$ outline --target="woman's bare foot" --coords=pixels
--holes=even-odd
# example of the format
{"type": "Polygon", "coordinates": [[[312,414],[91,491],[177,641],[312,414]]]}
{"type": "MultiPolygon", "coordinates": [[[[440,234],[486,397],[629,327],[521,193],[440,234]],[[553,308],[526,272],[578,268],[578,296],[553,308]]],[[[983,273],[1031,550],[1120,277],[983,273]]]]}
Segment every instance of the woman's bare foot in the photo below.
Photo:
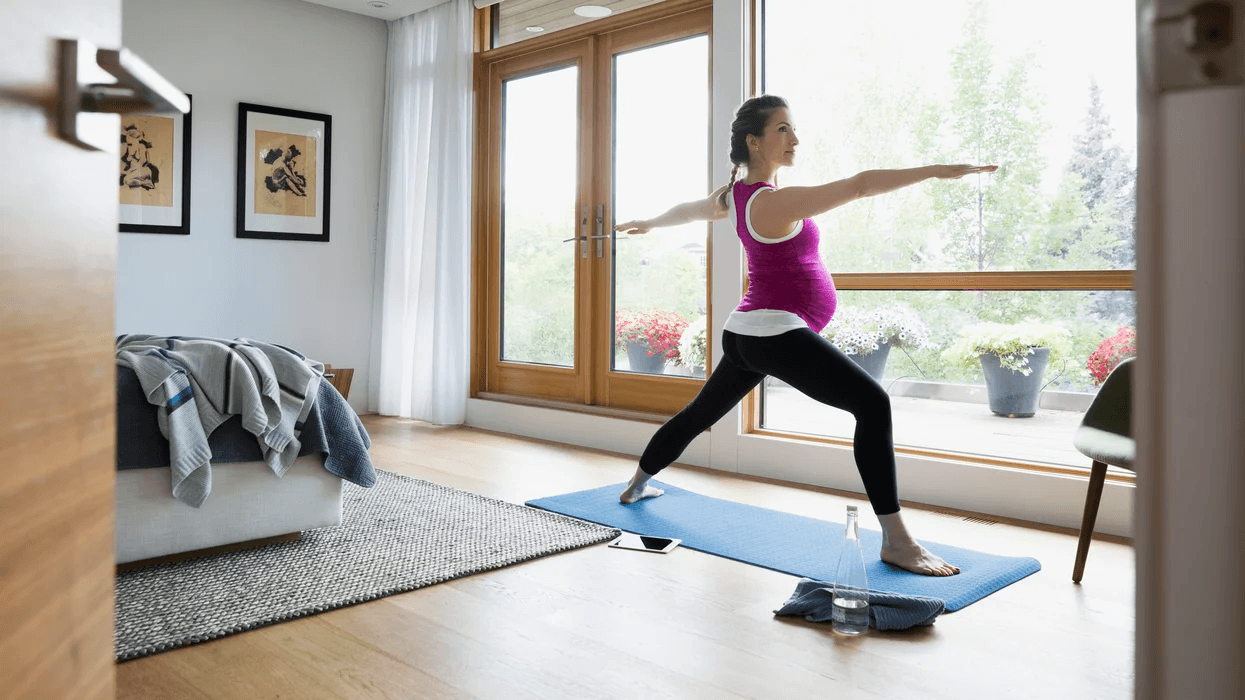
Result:
{"type": "Polygon", "coordinates": [[[636,472],[619,498],[621,503],[630,504],[645,499],[658,497],[664,494],[663,490],[649,485],[648,482],[652,475],[647,474],[637,467],[636,472]]]}
{"type": "Polygon", "coordinates": [[[878,516],[883,532],[883,542],[880,557],[883,561],[918,574],[932,576],[951,576],[959,573],[960,569],[948,563],[919,544],[907,531],[900,512],[878,516]]]}
{"type": "Polygon", "coordinates": [[[883,561],[915,573],[931,576],[951,576],[959,573],[960,569],[949,564],[939,557],[931,553],[918,543],[913,542],[914,547],[894,547],[884,544],[881,550],[880,557],[883,561]]]}
{"type": "Polygon", "coordinates": [[[645,499],[658,497],[664,494],[664,490],[645,484],[635,487],[628,487],[620,496],[620,501],[625,504],[630,504],[645,499]]]}

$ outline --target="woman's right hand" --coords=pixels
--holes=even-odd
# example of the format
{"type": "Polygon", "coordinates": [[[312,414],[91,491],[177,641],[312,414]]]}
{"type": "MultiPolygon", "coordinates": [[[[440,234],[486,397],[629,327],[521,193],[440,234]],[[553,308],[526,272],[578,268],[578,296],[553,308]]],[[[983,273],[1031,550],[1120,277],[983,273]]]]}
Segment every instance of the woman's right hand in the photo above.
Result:
{"type": "Polygon", "coordinates": [[[642,220],[635,220],[615,225],[615,231],[619,233],[625,233],[629,235],[644,234],[651,230],[653,227],[648,221],[642,220]]]}

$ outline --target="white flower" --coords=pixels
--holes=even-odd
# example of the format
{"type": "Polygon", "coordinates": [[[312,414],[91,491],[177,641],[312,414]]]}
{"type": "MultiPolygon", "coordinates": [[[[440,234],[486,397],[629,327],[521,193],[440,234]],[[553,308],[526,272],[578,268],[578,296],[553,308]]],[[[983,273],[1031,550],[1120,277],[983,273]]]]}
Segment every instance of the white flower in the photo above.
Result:
{"type": "Polygon", "coordinates": [[[921,349],[929,346],[930,331],[912,311],[902,306],[893,305],[867,311],[841,308],[821,334],[847,354],[868,354],[884,345],[901,348],[921,349]]]}
{"type": "Polygon", "coordinates": [[[705,316],[701,316],[691,322],[684,331],[679,342],[679,363],[689,367],[704,367],[706,363],[706,350],[707,320],[705,316]]]}

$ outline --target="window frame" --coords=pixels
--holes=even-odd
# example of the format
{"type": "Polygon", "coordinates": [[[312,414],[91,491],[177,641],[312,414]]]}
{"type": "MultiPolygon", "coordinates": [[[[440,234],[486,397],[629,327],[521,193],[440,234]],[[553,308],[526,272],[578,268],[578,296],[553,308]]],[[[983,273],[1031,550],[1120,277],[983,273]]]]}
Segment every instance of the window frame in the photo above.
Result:
{"type": "MultiPolygon", "coordinates": [[[[610,191],[610,116],[601,108],[599,96],[612,90],[613,52],[707,33],[712,47],[712,0],[670,0],[495,49],[477,50],[475,61],[476,134],[472,201],[475,214],[473,222],[471,397],[494,394],[526,397],[534,401],[556,400],[571,406],[606,406],[658,415],[673,415],[694,397],[705,379],[669,375],[653,376],[612,371],[612,334],[608,322],[580,329],[577,325],[611,312],[610,274],[613,258],[608,246],[602,258],[577,259],[575,308],[577,331],[574,368],[560,368],[501,361],[496,335],[500,318],[501,166],[501,86],[505,79],[558,61],[568,66],[577,60],[580,71],[580,142],[581,172],[588,175],[578,184],[577,206],[604,204],[606,222],[613,219],[610,191]]],[[[476,11],[477,47],[482,46],[491,21],[491,7],[476,11]]],[[[712,319],[711,295],[713,270],[707,269],[707,315],[712,319]]],[[[706,223],[706,247],[711,250],[711,237],[706,223]]],[[[712,91],[712,64],[710,60],[709,85],[712,91]]]]}
{"type": "MultiPolygon", "coordinates": [[[[846,291],[903,291],[918,290],[943,291],[1135,291],[1135,268],[1119,270],[998,271],[866,272],[833,273],[836,289],[846,291]]],[[[935,458],[1062,475],[1084,476],[1090,467],[1072,467],[1020,461],[987,455],[963,454],[929,448],[895,445],[896,453],[918,457],[935,458]]],[[[801,440],[838,446],[852,446],[850,439],[794,433],[761,427],[763,385],[746,395],[742,405],[741,433],[745,434],[801,440]]],[[[764,94],[765,8],[767,0],[747,0],[749,15],[748,37],[750,42],[747,71],[751,85],[759,87],[752,94],[764,94]]],[[[1135,484],[1135,474],[1111,471],[1107,480],[1135,484]]],[[[748,285],[745,272],[744,289],[748,285]]]]}

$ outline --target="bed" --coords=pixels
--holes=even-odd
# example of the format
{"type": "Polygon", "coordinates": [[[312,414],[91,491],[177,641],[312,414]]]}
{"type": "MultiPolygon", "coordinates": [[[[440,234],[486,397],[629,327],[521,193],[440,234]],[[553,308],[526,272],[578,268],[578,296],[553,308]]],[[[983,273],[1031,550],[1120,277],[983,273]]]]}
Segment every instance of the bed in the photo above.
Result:
{"type": "Polygon", "coordinates": [[[192,556],[205,550],[294,538],[302,531],[341,524],[344,479],[369,488],[377,478],[367,453],[371,442],[356,414],[328,379],[320,378],[310,412],[298,427],[299,453],[280,478],[264,459],[256,437],[243,428],[241,416],[232,416],[206,435],[210,452],[210,491],[197,507],[174,497],[171,491],[170,443],[161,430],[157,416],[162,407],[151,404],[135,370],[117,365],[117,399],[116,564],[130,567],[177,556],[192,556]]]}

